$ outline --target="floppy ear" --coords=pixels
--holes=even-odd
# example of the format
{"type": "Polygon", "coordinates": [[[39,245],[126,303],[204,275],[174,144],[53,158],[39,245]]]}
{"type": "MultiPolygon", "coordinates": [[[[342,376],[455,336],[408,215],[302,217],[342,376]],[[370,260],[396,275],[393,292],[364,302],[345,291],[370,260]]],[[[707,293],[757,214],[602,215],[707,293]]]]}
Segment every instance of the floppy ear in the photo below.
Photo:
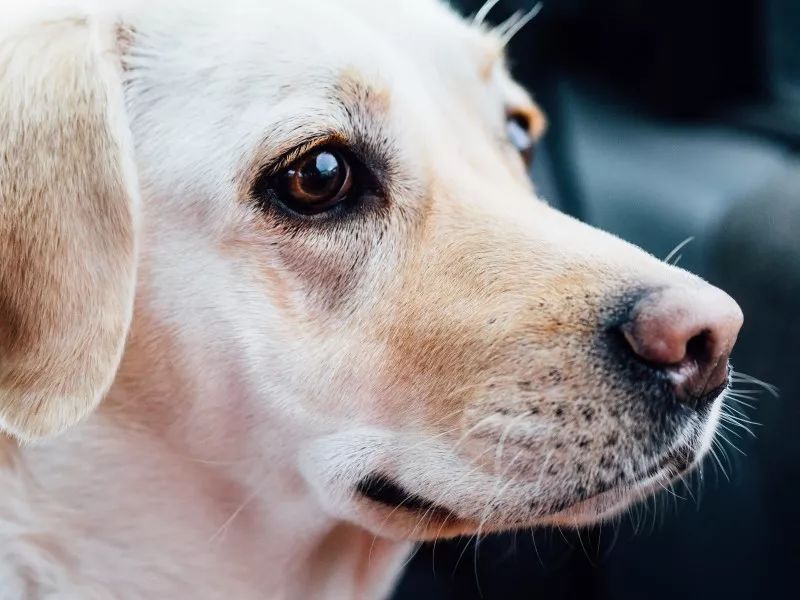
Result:
{"type": "Polygon", "coordinates": [[[130,138],[124,109],[115,26],[84,19],[67,19],[21,27],[11,33],[0,30],[0,429],[26,441],[63,431],[91,412],[108,390],[119,365],[131,318],[135,279],[138,197],[130,138]]]}

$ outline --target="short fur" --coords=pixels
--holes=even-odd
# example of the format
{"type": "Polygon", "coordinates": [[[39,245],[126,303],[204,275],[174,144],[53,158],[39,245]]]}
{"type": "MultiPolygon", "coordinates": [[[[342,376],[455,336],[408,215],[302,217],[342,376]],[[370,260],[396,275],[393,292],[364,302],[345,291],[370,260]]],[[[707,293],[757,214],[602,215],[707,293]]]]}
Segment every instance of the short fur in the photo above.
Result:
{"type": "Polygon", "coordinates": [[[519,156],[504,137],[507,112],[529,114],[534,137],[545,128],[539,108],[507,73],[500,34],[467,22],[433,0],[385,4],[366,0],[232,0],[223,2],[118,3],[23,3],[0,30],[0,429],[0,598],[378,598],[387,596],[413,541],[549,523],[571,525],[604,519],[679,474],[671,456],[702,456],[714,435],[720,400],[708,414],[656,415],[658,394],[614,360],[602,333],[640,289],[669,287],[696,290],[712,301],[723,293],[613,237],[562,215],[536,197],[519,156]],[[252,188],[266,167],[309,137],[333,136],[368,156],[382,187],[355,212],[331,221],[293,218],[274,204],[260,202],[252,188]],[[390,478],[399,488],[437,508],[423,512],[376,503],[357,491],[374,476],[390,478]]]}

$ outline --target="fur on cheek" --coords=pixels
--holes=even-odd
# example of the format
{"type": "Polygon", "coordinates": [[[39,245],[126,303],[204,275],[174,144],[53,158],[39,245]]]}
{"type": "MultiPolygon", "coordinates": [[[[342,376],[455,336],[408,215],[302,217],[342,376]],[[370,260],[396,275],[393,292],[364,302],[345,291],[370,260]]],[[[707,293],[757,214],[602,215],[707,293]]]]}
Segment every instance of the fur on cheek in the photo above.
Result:
{"type": "Polygon", "coordinates": [[[110,597],[109,592],[81,577],[78,561],[57,538],[55,532],[69,530],[68,522],[53,514],[36,508],[49,505],[42,502],[42,494],[21,463],[19,454],[14,450],[14,443],[0,438],[0,457],[5,457],[0,466],[0,486],[3,490],[3,501],[0,505],[0,600],[16,600],[20,598],[78,597],[96,600],[110,597]]]}

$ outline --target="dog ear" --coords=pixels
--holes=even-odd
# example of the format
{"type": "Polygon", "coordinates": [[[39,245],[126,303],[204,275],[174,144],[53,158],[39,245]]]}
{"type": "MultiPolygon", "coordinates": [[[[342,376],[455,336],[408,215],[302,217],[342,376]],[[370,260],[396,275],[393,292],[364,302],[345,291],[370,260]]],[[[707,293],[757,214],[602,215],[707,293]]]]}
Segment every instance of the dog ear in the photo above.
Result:
{"type": "Polygon", "coordinates": [[[64,431],[90,413],[106,394],[118,368],[130,323],[135,285],[138,196],[131,141],[125,113],[115,27],[85,19],[66,19],[54,22],[30,24],[10,32],[0,27],[0,429],[25,442],[64,431]]]}

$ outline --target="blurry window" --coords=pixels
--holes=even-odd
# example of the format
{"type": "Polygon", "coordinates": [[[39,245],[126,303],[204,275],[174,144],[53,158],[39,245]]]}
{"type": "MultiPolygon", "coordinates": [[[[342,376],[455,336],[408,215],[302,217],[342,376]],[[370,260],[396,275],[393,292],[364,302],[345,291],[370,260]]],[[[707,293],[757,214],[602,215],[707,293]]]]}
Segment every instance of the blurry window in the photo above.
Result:
{"type": "Polygon", "coordinates": [[[773,91],[777,97],[787,99],[800,100],[800,2],[796,0],[770,0],[770,13],[768,18],[770,67],[773,91]]]}

